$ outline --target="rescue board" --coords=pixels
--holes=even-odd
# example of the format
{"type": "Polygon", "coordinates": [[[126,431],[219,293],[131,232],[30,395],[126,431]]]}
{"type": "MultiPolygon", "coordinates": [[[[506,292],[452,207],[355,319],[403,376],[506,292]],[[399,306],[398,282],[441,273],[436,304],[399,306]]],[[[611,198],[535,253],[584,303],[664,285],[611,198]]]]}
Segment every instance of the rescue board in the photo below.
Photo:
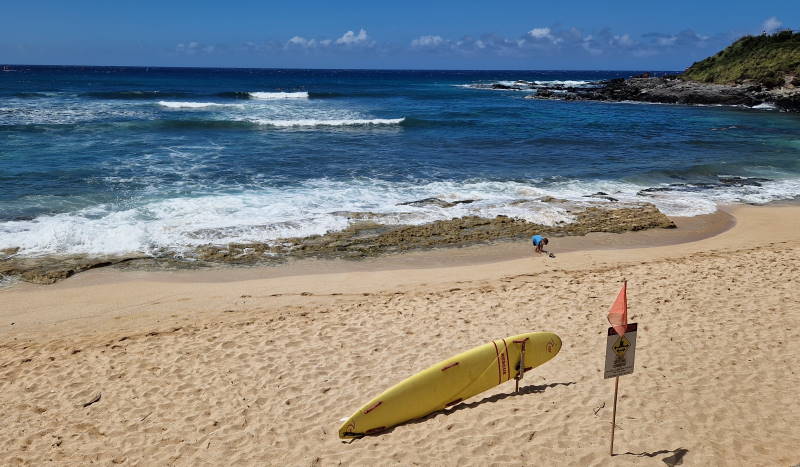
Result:
{"type": "Polygon", "coordinates": [[[458,403],[518,376],[524,341],[524,372],[533,369],[552,359],[561,350],[561,340],[556,334],[547,332],[536,332],[518,335],[496,340],[464,352],[436,364],[396,384],[368,402],[344,422],[339,431],[339,438],[353,438],[380,432],[404,422],[422,417],[458,403]]]}

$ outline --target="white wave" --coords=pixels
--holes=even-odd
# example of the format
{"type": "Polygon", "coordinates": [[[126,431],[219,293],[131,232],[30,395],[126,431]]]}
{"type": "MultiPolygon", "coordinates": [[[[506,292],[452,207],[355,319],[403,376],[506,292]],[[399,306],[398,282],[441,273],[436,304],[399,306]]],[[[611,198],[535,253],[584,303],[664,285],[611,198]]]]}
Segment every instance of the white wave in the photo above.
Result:
{"type": "Polygon", "coordinates": [[[248,92],[249,96],[254,99],[269,100],[292,99],[308,99],[309,95],[308,92],[300,91],[302,92],[248,92]]]}
{"type": "Polygon", "coordinates": [[[764,103],[759,104],[751,107],[752,109],[765,110],[776,110],[777,106],[773,103],[764,102],[764,103]]]}
{"type": "Polygon", "coordinates": [[[258,119],[253,121],[259,124],[277,127],[304,127],[327,126],[362,126],[385,125],[396,125],[401,123],[406,119],[405,118],[387,119],[307,119],[285,120],[280,120],[258,119]]]}
{"type": "Polygon", "coordinates": [[[504,215],[546,225],[571,222],[575,219],[569,209],[600,205],[615,206],[649,201],[669,216],[693,216],[715,212],[718,203],[763,203],[800,196],[800,178],[763,182],[763,186],[721,187],[700,192],[680,191],[663,191],[638,194],[646,185],[606,180],[589,181],[569,180],[546,183],[537,179],[526,183],[511,181],[447,181],[426,183],[392,182],[365,178],[341,181],[318,179],[287,187],[266,187],[236,194],[221,193],[195,197],[175,197],[167,199],[140,199],[122,210],[109,205],[100,205],[63,214],[40,216],[35,219],[0,223],[0,248],[21,247],[23,255],[63,253],[108,254],[138,252],[150,253],[165,248],[181,251],[205,244],[225,244],[233,242],[274,242],[280,238],[315,235],[346,228],[350,223],[347,212],[375,213],[377,222],[388,224],[419,224],[471,215],[485,217],[504,215]],[[474,200],[450,207],[400,205],[407,202],[426,198],[437,198],[448,201],[474,200]],[[601,191],[619,200],[615,202],[588,196],[601,191]],[[567,202],[547,202],[542,198],[550,196],[567,202]]]}
{"type": "Polygon", "coordinates": [[[598,83],[593,81],[577,80],[538,80],[533,82],[535,85],[546,86],[550,86],[559,85],[569,87],[578,87],[597,84],[598,83]]]}
{"type": "Polygon", "coordinates": [[[477,89],[507,91],[528,91],[544,87],[596,87],[600,83],[596,81],[580,80],[540,80],[532,81],[518,80],[516,81],[504,80],[492,82],[483,82],[464,84],[456,84],[452,86],[459,87],[477,89]]]}
{"type": "Polygon", "coordinates": [[[208,102],[191,102],[169,101],[159,101],[158,104],[163,107],[177,109],[187,108],[194,109],[200,108],[219,107],[231,107],[241,108],[245,107],[241,104],[228,104],[208,102]]]}

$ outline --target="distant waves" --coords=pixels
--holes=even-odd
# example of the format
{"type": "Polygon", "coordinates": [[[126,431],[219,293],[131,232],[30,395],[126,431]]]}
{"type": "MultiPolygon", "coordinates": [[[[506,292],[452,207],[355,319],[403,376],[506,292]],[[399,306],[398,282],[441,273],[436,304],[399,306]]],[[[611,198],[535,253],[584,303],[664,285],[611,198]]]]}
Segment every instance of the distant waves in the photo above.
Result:
{"type": "MultiPolygon", "coordinates": [[[[258,99],[265,100],[288,99],[308,99],[311,95],[306,91],[227,91],[210,94],[185,91],[164,91],[154,90],[148,91],[135,90],[131,91],[103,91],[83,93],[81,96],[98,99],[121,100],[179,98],[207,97],[212,96],[233,99],[258,99]]],[[[45,97],[47,94],[37,93],[26,93],[28,94],[20,97],[45,97]]]]}

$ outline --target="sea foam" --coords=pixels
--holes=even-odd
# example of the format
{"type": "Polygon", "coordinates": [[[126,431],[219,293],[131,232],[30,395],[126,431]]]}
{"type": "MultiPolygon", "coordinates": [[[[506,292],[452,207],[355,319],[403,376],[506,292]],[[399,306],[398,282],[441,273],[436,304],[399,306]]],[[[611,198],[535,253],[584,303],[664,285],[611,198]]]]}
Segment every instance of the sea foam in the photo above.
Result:
{"type": "Polygon", "coordinates": [[[254,122],[262,125],[287,128],[288,127],[296,127],[341,126],[370,126],[393,125],[401,124],[406,118],[385,119],[376,118],[374,119],[307,119],[285,120],[256,119],[254,122]]]}
{"type": "Polygon", "coordinates": [[[308,92],[302,91],[300,92],[248,92],[250,98],[254,99],[269,100],[292,99],[308,99],[309,97],[308,92]]]}
{"type": "Polygon", "coordinates": [[[163,101],[159,101],[158,104],[163,107],[174,109],[194,109],[216,107],[229,107],[242,108],[245,107],[241,104],[227,104],[208,102],[183,102],[163,101]]]}
{"type": "Polygon", "coordinates": [[[557,182],[531,181],[527,183],[512,181],[442,181],[425,183],[397,182],[365,178],[346,180],[321,179],[309,180],[292,186],[254,188],[240,193],[219,192],[200,196],[163,199],[140,199],[121,210],[115,205],[99,205],[67,213],[40,216],[31,220],[17,220],[0,223],[0,248],[22,247],[22,254],[117,254],[134,252],[155,253],[164,248],[181,252],[208,243],[221,245],[233,242],[274,242],[280,238],[309,236],[343,229],[350,225],[352,213],[368,214],[378,223],[415,225],[465,216],[493,217],[503,215],[545,225],[573,222],[574,217],[567,209],[603,205],[610,207],[640,202],[652,203],[665,214],[673,216],[692,216],[715,212],[717,203],[748,202],[761,203],[800,195],[800,178],[764,182],[762,186],[723,187],[698,192],[682,191],[661,191],[640,195],[643,185],[611,180],[565,180],[557,182]],[[409,206],[400,203],[435,197],[447,201],[473,201],[444,208],[436,205],[409,206]],[[589,196],[601,190],[619,201],[615,202],[589,196]],[[568,202],[547,202],[547,197],[562,199],[568,202]]]}

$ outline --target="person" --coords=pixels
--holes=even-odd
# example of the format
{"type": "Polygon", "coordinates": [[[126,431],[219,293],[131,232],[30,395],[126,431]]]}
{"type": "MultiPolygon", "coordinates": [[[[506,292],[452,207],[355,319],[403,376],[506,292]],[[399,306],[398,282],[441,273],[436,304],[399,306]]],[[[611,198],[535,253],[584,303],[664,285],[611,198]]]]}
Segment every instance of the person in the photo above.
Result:
{"type": "Polygon", "coordinates": [[[549,239],[538,234],[536,234],[531,237],[532,243],[535,248],[535,253],[547,253],[543,247],[549,243],[549,239]]]}

